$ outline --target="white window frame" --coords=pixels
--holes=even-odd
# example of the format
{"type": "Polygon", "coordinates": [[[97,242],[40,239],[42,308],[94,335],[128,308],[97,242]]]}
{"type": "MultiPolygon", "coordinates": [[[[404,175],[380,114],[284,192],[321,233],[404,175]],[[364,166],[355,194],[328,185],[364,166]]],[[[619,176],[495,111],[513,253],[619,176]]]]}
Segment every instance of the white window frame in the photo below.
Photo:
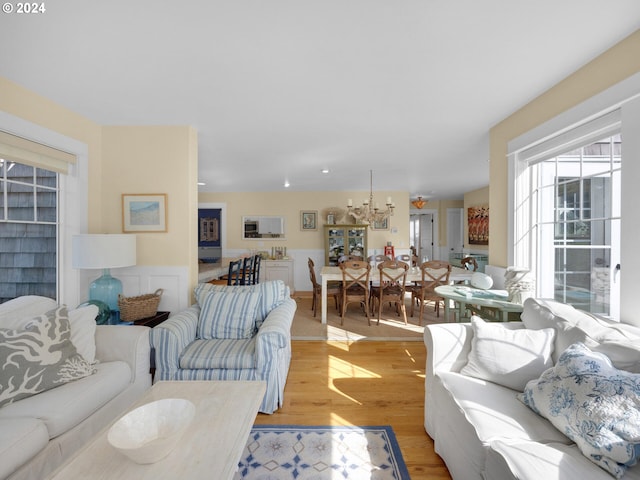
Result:
{"type": "Polygon", "coordinates": [[[58,204],[59,212],[58,259],[58,284],[57,301],[73,307],[79,304],[81,296],[80,291],[80,278],[79,271],[71,267],[71,235],[88,232],[88,147],[85,143],[53,131],[6,112],[0,111],[0,130],[76,155],[77,163],[69,166],[69,173],[65,175],[59,175],[59,200],[58,204]]]}
{"type": "Polygon", "coordinates": [[[538,247],[535,243],[535,234],[524,242],[525,247],[520,251],[529,253],[516,255],[517,232],[522,230],[537,216],[535,211],[518,211],[517,206],[521,203],[516,194],[528,185],[527,164],[516,161],[518,153],[615,111],[619,110],[622,123],[623,155],[626,160],[622,182],[622,215],[620,264],[624,263],[623,269],[615,280],[620,282],[620,320],[640,324],[640,320],[634,320],[636,305],[632,305],[633,292],[640,292],[640,277],[634,274],[640,267],[640,260],[636,259],[638,231],[637,222],[633,220],[640,195],[633,179],[640,173],[640,140],[638,140],[640,129],[640,74],[635,74],[619,83],[509,142],[508,147],[508,260],[509,264],[528,267],[535,264],[533,258],[538,247]],[[625,213],[631,221],[624,222],[625,213]],[[630,273],[624,275],[625,270],[630,273]]]}

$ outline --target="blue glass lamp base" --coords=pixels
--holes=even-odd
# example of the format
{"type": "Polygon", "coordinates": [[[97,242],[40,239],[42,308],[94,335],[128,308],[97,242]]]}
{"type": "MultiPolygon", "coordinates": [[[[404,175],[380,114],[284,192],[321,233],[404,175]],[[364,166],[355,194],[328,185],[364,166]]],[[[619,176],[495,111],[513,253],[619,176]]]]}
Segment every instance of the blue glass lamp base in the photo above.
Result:
{"type": "Polygon", "coordinates": [[[118,297],[122,292],[122,282],[119,280],[111,276],[109,269],[103,269],[103,275],[90,284],[89,291],[89,296],[90,300],[98,300],[107,304],[111,311],[112,317],[109,323],[116,324],[119,322],[119,316],[118,297]]]}

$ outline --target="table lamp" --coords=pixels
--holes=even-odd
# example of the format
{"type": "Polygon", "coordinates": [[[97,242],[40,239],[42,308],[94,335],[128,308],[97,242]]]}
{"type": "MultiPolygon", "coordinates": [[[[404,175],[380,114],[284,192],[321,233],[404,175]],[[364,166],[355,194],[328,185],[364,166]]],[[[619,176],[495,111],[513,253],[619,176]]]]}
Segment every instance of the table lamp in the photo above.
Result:
{"type": "Polygon", "coordinates": [[[72,236],[72,267],[79,269],[103,269],[103,275],[91,283],[89,289],[89,299],[103,301],[115,314],[115,319],[119,318],[118,295],[122,293],[122,282],[110,275],[110,269],[136,265],[136,236],[128,234],[83,234],[72,236]]]}

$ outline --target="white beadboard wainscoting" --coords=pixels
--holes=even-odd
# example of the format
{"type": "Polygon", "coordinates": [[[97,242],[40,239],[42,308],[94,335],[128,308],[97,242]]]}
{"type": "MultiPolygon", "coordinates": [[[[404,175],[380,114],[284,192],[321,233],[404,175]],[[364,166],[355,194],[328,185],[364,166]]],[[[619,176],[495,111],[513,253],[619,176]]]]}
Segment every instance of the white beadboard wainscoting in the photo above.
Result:
{"type": "MultiPolygon", "coordinates": [[[[191,289],[189,288],[188,267],[170,266],[136,266],[123,268],[111,269],[111,275],[123,282],[123,296],[130,297],[152,293],[159,289],[163,290],[158,310],[171,312],[173,314],[188,308],[191,302],[191,289]]],[[[103,274],[100,270],[82,270],[80,276],[80,304],[88,299],[89,284],[103,274]]]]}

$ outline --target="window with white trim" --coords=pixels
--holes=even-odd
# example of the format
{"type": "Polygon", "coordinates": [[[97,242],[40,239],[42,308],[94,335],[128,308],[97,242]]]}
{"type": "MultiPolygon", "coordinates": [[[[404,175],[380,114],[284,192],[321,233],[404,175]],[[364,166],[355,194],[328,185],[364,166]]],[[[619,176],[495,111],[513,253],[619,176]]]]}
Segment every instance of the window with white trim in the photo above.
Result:
{"type": "Polygon", "coordinates": [[[517,264],[527,266],[535,273],[538,297],[551,298],[606,317],[619,318],[620,283],[616,281],[620,262],[620,255],[622,138],[620,134],[620,114],[616,111],[515,153],[515,160],[517,169],[515,190],[514,255],[517,264]]]}
{"type": "Polygon", "coordinates": [[[22,295],[39,295],[56,299],[57,291],[58,173],[51,171],[0,159],[0,250],[2,257],[0,264],[0,303],[22,295]]]}
{"type": "Polygon", "coordinates": [[[59,280],[60,183],[59,174],[67,174],[69,166],[76,163],[75,155],[0,130],[0,303],[22,295],[38,295],[57,299],[59,292],[59,280]]]}

